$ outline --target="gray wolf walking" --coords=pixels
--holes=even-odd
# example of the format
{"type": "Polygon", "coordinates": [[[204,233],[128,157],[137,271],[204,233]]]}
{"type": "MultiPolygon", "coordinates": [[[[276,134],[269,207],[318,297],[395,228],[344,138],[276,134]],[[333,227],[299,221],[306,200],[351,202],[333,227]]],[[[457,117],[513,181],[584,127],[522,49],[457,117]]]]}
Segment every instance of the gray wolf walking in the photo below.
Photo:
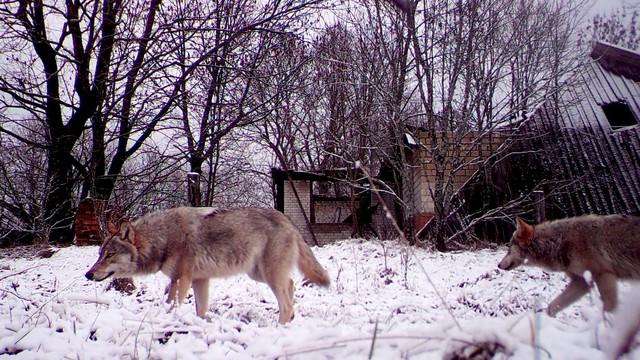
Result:
{"type": "Polygon", "coordinates": [[[517,227],[509,243],[508,252],[498,265],[499,269],[510,270],[523,264],[542,267],[552,271],[564,271],[569,278],[570,282],[566,289],[549,304],[546,312],[552,316],[571,304],[587,293],[590,287],[583,275],[588,270],[599,290],[605,312],[614,310],[617,304],[617,296],[616,283],[617,279],[640,279],[640,217],[625,215],[586,215],[577,217],[545,222],[535,225],[528,224],[519,218],[516,218],[517,227]]]}
{"type": "Polygon", "coordinates": [[[182,304],[190,286],[194,291],[197,315],[203,318],[208,307],[208,295],[209,279],[213,277],[225,277],[245,272],[254,280],[267,283],[275,294],[279,308],[279,323],[284,324],[293,317],[293,282],[289,275],[295,264],[308,281],[327,287],[330,282],[327,272],[319,263],[297,229],[286,216],[274,209],[246,208],[219,210],[208,208],[180,207],[148,214],[132,222],[123,222],[119,228],[110,223],[106,224],[110,235],[100,247],[98,260],[85,275],[90,280],[101,281],[111,276],[124,277],[161,271],[171,279],[167,301],[173,306],[182,304]]]}

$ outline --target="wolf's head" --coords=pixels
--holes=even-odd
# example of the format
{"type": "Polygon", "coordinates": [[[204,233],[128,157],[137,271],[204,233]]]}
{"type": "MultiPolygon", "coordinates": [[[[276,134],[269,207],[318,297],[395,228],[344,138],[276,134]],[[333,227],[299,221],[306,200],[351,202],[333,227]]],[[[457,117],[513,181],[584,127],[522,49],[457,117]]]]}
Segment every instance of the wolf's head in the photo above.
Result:
{"type": "Polygon", "coordinates": [[[534,226],[528,224],[516,216],[516,225],[517,227],[511,238],[510,242],[508,246],[508,251],[504,258],[500,262],[498,266],[500,269],[507,270],[511,270],[525,263],[526,257],[523,251],[533,238],[534,232],[534,226]]]}
{"type": "Polygon", "coordinates": [[[133,226],[127,222],[122,223],[119,228],[109,222],[107,228],[110,234],[100,247],[98,260],[85,275],[88,280],[101,281],[113,275],[117,277],[127,277],[133,275],[137,267],[137,262],[138,252],[134,242],[136,238],[133,226]]]}

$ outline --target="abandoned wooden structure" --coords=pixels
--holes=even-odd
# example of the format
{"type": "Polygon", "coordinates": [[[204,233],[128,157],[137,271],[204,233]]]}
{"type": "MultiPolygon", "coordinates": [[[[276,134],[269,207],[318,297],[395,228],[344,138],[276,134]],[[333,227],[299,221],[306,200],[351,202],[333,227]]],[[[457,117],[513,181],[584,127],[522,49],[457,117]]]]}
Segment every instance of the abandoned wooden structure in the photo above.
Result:
{"type": "MultiPolygon", "coordinates": [[[[299,229],[308,243],[317,245],[321,245],[348,238],[363,236],[370,236],[383,239],[394,238],[398,236],[389,220],[385,215],[377,197],[373,196],[366,182],[353,180],[359,178],[358,174],[351,174],[344,170],[327,170],[322,172],[288,171],[277,169],[272,169],[275,199],[275,208],[287,215],[299,229]]],[[[388,204],[393,204],[393,196],[382,193],[383,201],[388,204]]]]}
{"type": "Polygon", "coordinates": [[[500,242],[507,242],[513,229],[512,215],[518,214],[531,221],[535,220],[534,209],[541,206],[548,219],[552,219],[589,214],[640,214],[640,68],[640,53],[604,43],[597,43],[583,69],[577,73],[576,85],[557,101],[550,99],[539,106],[532,115],[513,127],[513,133],[465,184],[455,196],[454,202],[458,205],[458,211],[451,214],[448,220],[450,236],[472,231],[477,237],[500,242]]]}

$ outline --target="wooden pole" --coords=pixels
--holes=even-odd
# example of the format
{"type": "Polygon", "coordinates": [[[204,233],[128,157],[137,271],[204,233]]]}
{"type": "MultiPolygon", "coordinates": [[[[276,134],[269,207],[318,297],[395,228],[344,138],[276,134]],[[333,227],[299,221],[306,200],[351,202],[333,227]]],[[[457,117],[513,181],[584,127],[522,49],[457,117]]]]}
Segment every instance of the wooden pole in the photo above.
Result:
{"type": "Polygon", "coordinates": [[[195,207],[199,207],[201,203],[200,180],[200,174],[194,172],[190,172],[187,174],[188,200],[189,205],[195,207]]]}
{"type": "Polygon", "coordinates": [[[536,223],[540,223],[546,221],[545,202],[545,195],[543,191],[533,191],[534,205],[534,219],[536,223]]]}

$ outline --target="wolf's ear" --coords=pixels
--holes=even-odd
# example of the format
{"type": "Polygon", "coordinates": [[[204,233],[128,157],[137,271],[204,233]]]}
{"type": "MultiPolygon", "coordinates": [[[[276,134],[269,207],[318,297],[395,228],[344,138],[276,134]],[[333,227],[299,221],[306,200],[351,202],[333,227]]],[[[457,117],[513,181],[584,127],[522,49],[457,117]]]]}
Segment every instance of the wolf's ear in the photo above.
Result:
{"type": "Polygon", "coordinates": [[[528,244],[532,240],[534,231],[534,227],[521,219],[520,217],[516,216],[516,231],[514,236],[517,241],[523,245],[528,244]]]}
{"type": "Polygon", "coordinates": [[[133,228],[129,222],[123,222],[120,227],[121,235],[122,239],[126,239],[128,241],[133,244],[135,243],[135,233],[133,228]]]}
{"type": "Polygon", "coordinates": [[[107,223],[106,225],[108,233],[112,235],[117,233],[119,230],[119,228],[113,223],[111,221],[107,221],[107,223]]]}

